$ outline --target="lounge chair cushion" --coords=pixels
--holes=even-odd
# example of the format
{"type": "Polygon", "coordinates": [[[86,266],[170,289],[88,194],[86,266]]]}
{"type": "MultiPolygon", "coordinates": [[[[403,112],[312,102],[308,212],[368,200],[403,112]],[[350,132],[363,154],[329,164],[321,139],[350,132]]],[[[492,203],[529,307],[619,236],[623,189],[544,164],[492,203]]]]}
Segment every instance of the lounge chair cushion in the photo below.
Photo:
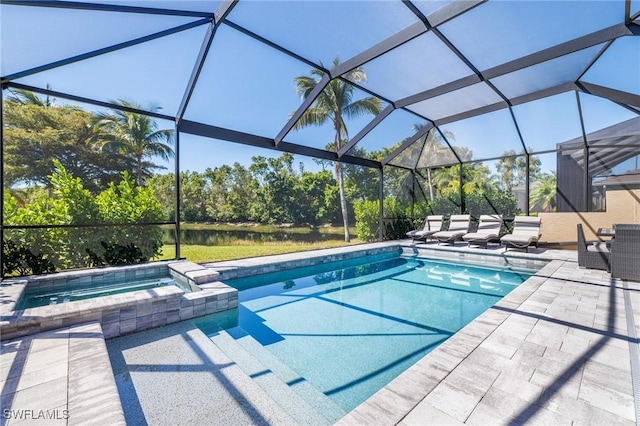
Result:
{"type": "Polygon", "coordinates": [[[452,215],[450,219],[449,229],[446,231],[440,231],[433,234],[434,239],[435,237],[440,242],[450,242],[461,239],[463,235],[467,234],[469,226],[470,216],[468,215],[452,215]]]}
{"type": "Polygon", "coordinates": [[[425,232],[428,232],[430,228],[428,217],[425,219],[425,223],[424,226],[422,230],[413,230],[406,233],[406,235],[413,238],[414,237],[419,237],[425,234],[425,232]]]}
{"type": "Polygon", "coordinates": [[[490,240],[498,238],[503,219],[501,215],[481,215],[477,232],[465,234],[462,238],[469,243],[485,243],[490,240]]]}
{"type": "Polygon", "coordinates": [[[406,233],[407,236],[415,240],[420,240],[425,239],[440,231],[442,226],[442,222],[443,216],[439,215],[432,216],[428,216],[425,222],[425,227],[421,230],[413,230],[406,233]]]}
{"type": "Polygon", "coordinates": [[[513,233],[504,235],[501,239],[502,243],[516,247],[523,248],[527,247],[532,244],[537,243],[540,235],[540,217],[516,216],[514,223],[514,229],[513,233]]]}
{"type": "Polygon", "coordinates": [[[595,242],[587,244],[587,250],[588,252],[609,253],[610,251],[609,246],[610,248],[610,243],[608,242],[595,242]]]}
{"type": "Polygon", "coordinates": [[[481,233],[475,232],[477,233],[470,233],[463,235],[463,240],[466,241],[470,242],[479,241],[487,241],[493,239],[497,239],[498,237],[498,233],[481,233]]]}
{"type": "Polygon", "coordinates": [[[425,234],[425,232],[429,232],[428,231],[420,230],[413,230],[408,232],[407,231],[406,235],[413,238],[414,237],[419,237],[425,234]]]}
{"type": "Polygon", "coordinates": [[[467,231],[442,231],[435,233],[433,236],[439,240],[442,241],[446,241],[450,240],[454,238],[459,238],[465,235],[467,231]]]}
{"type": "Polygon", "coordinates": [[[537,241],[538,237],[537,236],[517,235],[513,234],[509,234],[502,237],[501,240],[504,243],[509,243],[513,245],[523,246],[532,244],[537,241]]]}

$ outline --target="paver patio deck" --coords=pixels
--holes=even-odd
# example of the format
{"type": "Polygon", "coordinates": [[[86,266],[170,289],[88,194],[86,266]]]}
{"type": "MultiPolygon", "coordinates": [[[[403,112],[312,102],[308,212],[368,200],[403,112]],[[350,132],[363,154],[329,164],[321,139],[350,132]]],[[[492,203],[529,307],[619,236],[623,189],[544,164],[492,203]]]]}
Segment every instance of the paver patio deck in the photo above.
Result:
{"type": "Polygon", "coordinates": [[[2,410],[0,417],[0,425],[125,425],[125,420],[107,352],[101,328],[98,321],[84,324],[66,327],[0,343],[0,356],[1,374],[0,379],[2,410]]]}

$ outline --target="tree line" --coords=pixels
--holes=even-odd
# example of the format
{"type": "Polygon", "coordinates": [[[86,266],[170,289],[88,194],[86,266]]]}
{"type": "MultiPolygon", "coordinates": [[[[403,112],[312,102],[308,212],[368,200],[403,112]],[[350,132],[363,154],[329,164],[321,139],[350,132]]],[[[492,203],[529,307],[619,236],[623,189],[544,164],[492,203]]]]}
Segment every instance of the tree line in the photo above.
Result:
{"type": "MultiPolygon", "coordinates": [[[[157,123],[148,116],[119,110],[101,113],[90,113],[76,106],[56,106],[54,101],[23,91],[16,91],[4,101],[4,144],[5,148],[4,187],[11,189],[19,204],[27,204],[42,191],[50,192],[51,184],[49,178],[55,171],[53,160],[58,161],[70,175],[81,178],[85,189],[95,194],[121,179],[121,174],[126,171],[141,186],[152,185],[168,220],[175,219],[175,174],[163,172],[163,167],[152,161],[158,158],[166,159],[173,156],[171,131],[158,129],[157,123]]],[[[293,155],[286,153],[277,158],[253,157],[248,167],[238,163],[207,169],[203,172],[181,171],[181,220],[192,222],[237,222],[288,223],[316,225],[344,222],[344,211],[346,206],[348,224],[354,224],[353,207],[355,202],[378,199],[378,170],[341,163],[339,175],[333,162],[317,160],[322,169],[314,172],[304,170],[302,164],[296,165],[293,155]]],[[[394,197],[408,213],[412,195],[417,201],[416,215],[430,212],[437,197],[453,200],[459,199],[459,166],[442,168],[425,168],[416,170],[416,184],[412,183],[410,172],[392,167],[385,168],[385,198],[394,197]]],[[[463,166],[463,191],[467,194],[493,189],[510,194],[513,187],[524,183],[526,171],[525,157],[508,150],[497,163],[495,173],[481,163],[468,163],[463,166]]],[[[532,155],[529,166],[531,179],[545,183],[532,191],[532,203],[541,202],[551,205],[553,201],[555,179],[540,173],[540,160],[532,155]]],[[[427,155],[436,163],[450,150],[437,132],[429,132],[418,146],[421,151],[409,155],[427,155]]],[[[351,155],[381,160],[404,141],[398,141],[394,146],[369,153],[359,147],[352,148],[351,155]]],[[[474,154],[467,148],[457,146],[456,151],[468,162],[474,154]]],[[[140,107],[133,103],[118,101],[122,106],[140,107]]],[[[447,134],[448,139],[455,140],[455,135],[447,134]]]]}

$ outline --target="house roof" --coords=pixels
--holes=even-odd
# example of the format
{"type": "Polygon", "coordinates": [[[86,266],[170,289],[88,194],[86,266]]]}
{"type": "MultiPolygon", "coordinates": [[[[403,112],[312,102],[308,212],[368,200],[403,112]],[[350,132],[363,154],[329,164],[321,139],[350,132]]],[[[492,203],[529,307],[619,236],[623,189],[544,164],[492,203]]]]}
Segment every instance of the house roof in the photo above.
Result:
{"type": "Polygon", "coordinates": [[[636,170],[625,174],[614,176],[610,176],[593,183],[596,186],[605,186],[609,187],[614,186],[619,186],[640,185],[640,170],[636,170]]]}

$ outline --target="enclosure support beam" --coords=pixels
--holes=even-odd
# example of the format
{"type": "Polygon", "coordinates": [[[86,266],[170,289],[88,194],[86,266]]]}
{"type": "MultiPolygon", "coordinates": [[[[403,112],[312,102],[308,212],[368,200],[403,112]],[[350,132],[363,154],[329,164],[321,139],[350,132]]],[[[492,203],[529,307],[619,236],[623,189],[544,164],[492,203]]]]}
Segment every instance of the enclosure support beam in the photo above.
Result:
{"type": "Polygon", "coordinates": [[[415,213],[415,198],[416,200],[415,193],[415,170],[410,170],[411,176],[411,208],[410,212],[411,216],[411,220],[413,221],[415,213]]]}
{"type": "Polygon", "coordinates": [[[339,158],[345,154],[362,139],[391,113],[394,109],[393,105],[390,104],[384,109],[370,122],[362,129],[350,140],[342,147],[338,151],[339,158]]]}
{"type": "Polygon", "coordinates": [[[216,11],[214,21],[209,24],[194,66],[191,76],[184,94],[175,119],[179,122],[184,116],[186,109],[195,89],[199,77],[204,65],[217,29],[221,23],[235,6],[236,2],[227,0],[220,5],[216,11]]]}
{"type": "Polygon", "coordinates": [[[328,74],[324,74],[320,80],[307,96],[299,107],[292,115],[281,131],[278,134],[275,139],[275,145],[279,144],[293,128],[298,121],[302,116],[311,106],[317,98],[329,83],[331,79],[328,74]]]}
{"type": "Polygon", "coordinates": [[[89,98],[82,97],[62,92],[46,89],[44,89],[14,82],[8,82],[2,86],[4,87],[21,89],[41,94],[65,99],[78,102],[107,108],[122,111],[124,111],[147,116],[163,120],[174,121],[174,117],[163,114],[147,111],[140,109],[128,107],[118,104],[107,102],[99,101],[89,98]]]}
{"type": "Polygon", "coordinates": [[[590,150],[588,146],[584,146],[584,158],[583,177],[584,207],[584,211],[587,212],[591,210],[591,194],[589,190],[590,184],[589,167],[590,169],[590,150]]]}
{"type": "Polygon", "coordinates": [[[606,98],[618,103],[630,105],[637,107],[640,107],[640,96],[635,94],[614,89],[587,82],[580,82],[576,84],[583,92],[594,95],[606,98]]]}
{"type": "Polygon", "coordinates": [[[181,233],[180,226],[181,212],[180,205],[181,195],[180,172],[180,132],[178,123],[176,123],[175,130],[175,172],[175,258],[178,259],[181,257],[180,246],[181,248],[181,233]]]}
{"type": "Polygon", "coordinates": [[[37,1],[29,0],[3,0],[2,4],[22,6],[43,7],[66,9],[70,9],[99,11],[125,13],[134,13],[152,15],[180,16],[189,17],[211,17],[212,14],[208,12],[170,9],[109,4],[103,4],[69,1],[63,1],[41,0],[37,1]]]}
{"type": "MultiPolygon", "coordinates": [[[[582,201],[578,199],[578,203],[584,203],[584,206],[577,205],[576,208],[577,211],[588,211],[588,204],[586,201],[589,197],[587,191],[588,187],[587,178],[588,180],[589,165],[588,152],[589,148],[582,107],[579,93],[576,91],[575,93],[579,116],[583,140],[583,154],[584,158],[583,163],[583,190],[584,192],[582,201]]],[[[557,188],[557,182],[556,184],[556,190],[557,188]]]]}
{"type": "Polygon", "coordinates": [[[378,170],[379,180],[379,241],[383,241],[384,237],[384,173],[382,168],[378,170]]]}
{"type": "Polygon", "coordinates": [[[463,214],[465,208],[464,204],[463,183],[463,170],[464,164],[461,163],[459,166],[459,198],[460,214],[463,214]]]}
{"type": "MultiPolygon", "coordinates": [[[[4,85],[0,89],[0,180],[1,184],[0,193],[0,239],[4,242],[4,189],[5,185],[4,174],[4,131],[3,114],[4,92],[4,85]]],[[[0,249],[0,281],[2,281],[4,274],[4,253],[2,249],[0,249]]]]}
{"type": "Polygon", "coordinates": [[[528,217],[530,214],[530,159],[530,155],[527,151],[526,156],[526,162],[525,171],[526,169],[525,178],[525,212],[528,217]]]}
{"type": "Polygon", "coordinates": [[[470,86],[484,80],[484,81],[541,63],[568,54],[624,36],[633,34],[633,29],[623,24],[618,24],[549,48],[543,50],[492,68],[480,72],[481,76],[474,74],[399,100],[396,103],[397,107],[402,107],[432,98],[448,92],[470,86]]]}
{"type": "Polygon", "coordinates": [[[320,159],[335,161],[379,169],[383,167],[380,162],[363,158],[346,155],[339,158],[335,152],[328,151],[320,149],[291,143],[284,141],[275,146],[273,139],[233,130],[186,120],[182,120],[180,123],[181,132],[209,138],[223,140],[257,147],[286,152],[313,157],[320,159]]]}
{"type": "Polygon", "coordinates": [[[387,165],[391,161],[403,151],[415,142],[420,138],[428,134],[428,133],[434,126],[430,123],[429,123],[423,127],[415,134],[403,142],[400,147],[396,148],[393,152],[389,153],[382,161],[382,166],[387,165]]]}
{"type": "Polygon", "coordinates": [[[28,76],[34,74],[60,67],[109,53],[154,40],[206,24],[210,21],[206,18],[186,24],[158,32],[142,37],[100,49],[95,50],[61,60],[53,62],[9,75],[2,78],[2,82],[10,81],[28,76]]]}
{"type": "Polygon", "coordinates": [[[207,31],[204,38],[193,70],[177,112],[176,117],[177,124],[184,116],[186,109],[195,89],[196,84],[203,67],[217,28],[213,22],[208,25],[207,31]]]}

